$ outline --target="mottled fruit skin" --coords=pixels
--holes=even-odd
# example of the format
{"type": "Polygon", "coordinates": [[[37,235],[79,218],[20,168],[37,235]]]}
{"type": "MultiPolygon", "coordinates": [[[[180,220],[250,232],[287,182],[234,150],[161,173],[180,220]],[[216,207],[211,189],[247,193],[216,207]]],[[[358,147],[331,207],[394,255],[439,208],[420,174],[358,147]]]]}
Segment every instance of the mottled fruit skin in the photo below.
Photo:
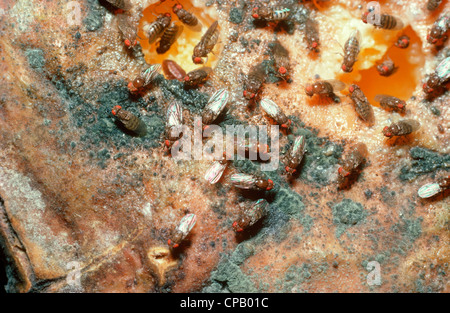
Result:
{"type": "Polygon", "coordinates": [[[417,131],[420,127],[420,123],[416,121],[411,119],[406,119],[408,120],[403,120],[396,123],[392,123],[390,126],[386,126],[383,130],[383,133],[385,136],[390,138],[394,136],[404,136],[410,134],[415,131],[417,131]]]}
{"type": "Polygon", "coordinates": [[[374,114],[373,109],[368,100],[362,91],[359,87],[358,85],[352,84],[349,88],[350,94],[350,98],[352,99],[355,109],[355,110],[359,117],[370,125],[373,125],[374,121],[374,114]]]}

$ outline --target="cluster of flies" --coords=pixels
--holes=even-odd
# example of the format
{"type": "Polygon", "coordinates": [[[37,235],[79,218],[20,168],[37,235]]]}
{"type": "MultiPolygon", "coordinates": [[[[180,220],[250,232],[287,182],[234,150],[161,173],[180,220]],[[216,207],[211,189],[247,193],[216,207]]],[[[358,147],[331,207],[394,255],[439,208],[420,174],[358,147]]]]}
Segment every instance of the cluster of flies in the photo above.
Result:
{"type": "MultiPolygon", "coordinates": [[[[174,79],[184,82],[185,88],[195,88],[206,82],[213,69],[206,66],[187,73],[173,60],[166,60],[161,64],[151,65],[140,73],[128,86],[130,92],[135,94],[143,91],[150,85],[162,68],[167,79],[174,79]]],[[[157,53],[165,53],[181,33],[183,26],[171,21],[171,13],[159,14],[155,21],[143,27],[150,44],[160,38],[157,48],[157,53]]],[[[350,149],[338,170],[338,182],[343,183],[352,176],[357,176],[369,156],[365,143],[356,143],[350,149]]],[[[235,231],[240,232],[253,225],[268,213],[269,203],[264,199],[260,199],[242,210],[232,226],[235,231]]],[[[434,72],[428,76],[423,88],[426,95],[436,95],[444,92],[450,76],[450,56],[439,63],[434,72]]],[[[266,80],[266,69],[262,62],[251,67],[244,81],[243,97],[251,101],[256,101],[266,80]]],[[[251,15],[254,19],[272,23],[289,20],[293,7],[262,4],[257,4],[252,9],[251,15]]],[[[206,57],[211,53],[219,38],[219,26],[216,20],[208,29],[193,50],[192,61],[196,64],[203,64],[206,57]]],[[[345,89],[346,85],[338,80],[317,80],[305,86],[306,95],[324,97],[336,102],[340,100],[336,93],[345,89]]],[[[227,105],[229,94],[227,90],[221,89],[213,94],[204,109],[202,116],[204,130],[217,119],[227,105]]],[[[375,121],[372,106],[358,85],[354,84],[347,87],[357,115],[371,127],[375,121]]],[[[239,173],[231,175],[230,182],[239,189],[268,191],[274,187],[274,181],[250,174],[239,173]]],[[[358,59],[361,45],[361,35],[359,30],[354,30],[343,47],[343,59],[341,68],[344,73],[350,73],[358,59]]],[[[384,30],[402,30],[404,25],[400,18],[380,12],[373,13],[374,7],[362,14],[362,21],[384,30]],[[370,19],[377,15],[377,20],[370,19]]],[[[284,157],[285,171],[290,178],[295,174],[306,150],[306,139],[302,136],[298,136],[284,157]]],[[[289,51],[276,39],[269,44],[274,60],[274,65],[279,76],[284,79],[288,79],[291,71],[289,51]]],[[[175,101],[168,107],[165,145],[169,148],[180,144],[180,137],[171,137],[171,130],[181,125],[183,116],[180,104],[175,101]]],[[[436,20],[427,36],[427,42],[440,47],[447,40],[450,27],[449,15],[443,14],[436,20]]],[[[261,109],[285,131],[289,131],[291,122],[278,105],[270,99],[265,98],[260,100],[261,109]]],[[[123,124],[127,129],[143,136],[146,132],[145,125],[136,115],[117,106],[111,111],[123,124]]],[[[408,135],[420,128],[420,123],[411,119],[404,119],[385,127],[382,132],[388,138],[408,135]]],[[[187,214],[181,221],[168,243],[171,248],[177,248],[196,223],[196,214],[187,214]]],[[[318,53],[320,44],[318,25],[310,16],[304,23],[307,46],[310,51],[318,53]]],[[[406,110],[406,102],[390,95],[378,94],[375,99],[383,109],[404,114],[406,110]]],[[[136,43],[137,29],[132,27],[128,15],[119,15],[119,26],[126,46],[133,47],[136,43]]],[[[229,159],[225,154],[222,160],[214,161],[204,177],[211,185],[219,182],[229,163],[229,159]]],[[[444,177],[433,183],[423,186],[419,191],[419,196],[423,198],[430,197],[448,188],[450,184],[450,177],[444,177]]],[[[199,20],[178,3],[173,6],[173,11],[181,22],[191,27],[198,26],[199,20]]],[[[390,76],[397,70],[393,60],[387,59],[376,67],[381,76],[390,76]]],[[[409,47],[410,39],[407,35],[401,35],[395,44],[397,48],[405,49],[409,47]]],[[[268,148],[246,142],[242,148],[246,151],[260,151],[268,148]]],[[[107,0],[112,4],[122,10],[127,10],[126,0],[107,0]]],[[[441,2],[430,0],[427,5],[428,10],[435,10],[441,2]]],[[[320,8],[319,1],[314,1],[315,5],[320,8]]]]}

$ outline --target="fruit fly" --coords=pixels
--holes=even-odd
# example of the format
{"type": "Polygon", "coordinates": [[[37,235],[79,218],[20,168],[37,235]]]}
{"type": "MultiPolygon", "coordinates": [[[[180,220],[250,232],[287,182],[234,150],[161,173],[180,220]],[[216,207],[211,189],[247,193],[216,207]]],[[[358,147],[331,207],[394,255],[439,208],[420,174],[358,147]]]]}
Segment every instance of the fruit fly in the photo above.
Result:
{"type": "Polygon", "coordinates": [[[384,135],[385,136],[389,138],[390,138],[394,136],[404,136],[416,131],[419,129],[421,125],[418,121],[410,119],[405,119],[407,120],[402,120],[396,123],[392,123],[390,126],[386,126],[382,131],[384,135]]]}
{"type": "Polygon", "coordinates": [[[382,94],[379,94],[374,97],[375,101],[379,102],[381,107],[387,110],[394,111],[401,113],[405,113],[406,107],[406,102],[396,97],[382,94]]]}
{"type": "Polygon", "coordinates": [[[428,43],[438,45],[442,45],[448,38],[448,34],[450,27],[450,16],[445,14],[441,16],[436,20],[427,36],[427,39],[428,43]]]}
{"type": "Polygon", "coordinates": [[[428,0],[427,4],[427,8],[429,11],[433,11],[437,9],[441,3],[443,1],[441,0],[428,0]]]}
{"type": "Polygon", "coordinates": [[[310,18],[308,18],[305,23],[305,28],[306,40],[308,45],[308,49],[309,49],[315,52],[319,52],[319,46],[320,44],[318,27],[316,22],[310,18]]]}
{"type": "Polygon", "coordinates": [[[130,4],[129,0],[105,0],[109,3],[115,7],[122,10],[126,11],[130,9],[131,8],[131,4],[130,4]]]}
{"type": "Polygon", "coordinates": [[[184,87],[187,88],[195,88],[202,84],[204,84],[212,71],[213,70],[209,67],[203,67],[192,71],[188,73],[187,74],[184,79],[184,87]]]}
{"type": "Polygon", "coordinates": [[[202,37],[198,44],[194,48],[192,59],[195,64],[203,64],[204,62],[202,58],[206,57],[213,49],[217,42],[219,38],[220,32],[219,34],[220,27],[219,29],[218,21],[215,21],[208,29],[202,37]]]}
{"type": "Polygon", "coordinates": [[[339,180],[342,181],[347,177],[356,172],[360,169],[361,165],[365,163],[368,156],[368,152],[367,147],[364,143],[357,143],[351,150],[344,160],[342,166],[339,167],[338,172],[339,176],[339,180]]]}
{"type": "Polygon", "coordinates": [[[128,48],[132,48],[137,45],[137,32],[138,22],[132,17],[128,15],[124,14],[119,14],[118,16],[117,14],[118,23],[118,27],[121,34],[124,42],[125,44],[128,48]]]}
{"type": "Polygon", "coordinates": [[[284,78],[285,77],[289,76],[290,68],[290,64],[289,53],[287,49],[277,40],[273,42],[272,42],[270,46],[271,46],[271,50],[274,58],[274,64],[276,68],[279,75],[284,78]]]}
{"type": "Polygon", "coordinates": [[[291,124],[291,120],[287,118],[287,117],[282,111],[276,103],[269,99],[265,98],[261,100],[260,104],[262,108],[267,115],[271,118],[284,129],[288,129],[289,128],[291,124]]]}
{"type": "Polygon", "coordinates": [[[169,138],[165,140],[165,144],[167,148],[170,148],[173,144],[177,142],[180,137],[179,134],[175,135],[172,135],[172,131],[176,129],[177,128],[182,126],[182,112],[181,107],[178,102],[173,102],[169,107],[167,113],[167,119],[166,128],[167,138],[169,138]]]}
{"type": "Polygon", "coordinates": [[[269,203],[264,199],[259,199],[248,208],[244,208],[244,209],[240,214],[237,220],[233,222],[232,227],[237,232],[241,232],[245,229],[253,225],[257,222],[268,213],[269,203]]]}
{"type": "Polygon", "coordinates": [[[259,5],[261,6],[254,7],[252,11],[252,17],[257,20],[272,21],[280,21],[285,20],[289,17],[291,10],[289,7],[283,6],[271,6],[259,5]]]}
{"type": "Polygon", "coordinates": [[[194,27],[198,25],[198,19],[191,13],[184,9],[182,5],[180,4],[175,4],[172,9],[174,14],[176,14],[179,20],[183,23],[189,26],[194,27]]]}
{"type": "Polygon", "coordinates": [[[408,48],[410,43],[410,37],[406,35],[403,35],[398,38],[396,43],[395,44],[396,47],[401,48],[408,48]]]}
{"type": "Polygon", "coordinates": [[[229,161],[225,159],[224,160],[214,161],[210,168],[207,171],[204,178],[211,184],[215,184],[219,181],[228,165],[229,161]]]}
{"type": "Polygon", "coordinates": [[[342,70],[345,72],[349,73],[353,71],[353,66],[357,60],[358,55],[360,51],[361,35],[359,31],[360,30],[355,30],[351,35],[346,42],[344,46],[344,57],[342,66],[342,70]]]}
{"type": "Polygon", "coordinates": [[[245,98],[249,100],[254,98],[259,92],[266,79],[266,70],[263,63],[259,63],[259,64],[252,66],[249,71],[247,78],[244,82],[244,92],[243,94],[245,98]]]}
{"type": "Polygon", "coordinates": [[[241,173],[237,174],[233,174],[230,178],[232,184],[236,187],[241,189],[260,190],[264,190],[268,191],[272,189],[274,185],[273,181],[271,179],[267,179],[267,180],[261,178],[250,174],[246,174],[241,173]]]}
{"type": "Polygon", "coordinates": [[[336,102],[340,101],[338,96],[334,93],[345,89],[345,84],[338,80],[318,80],[312,84],[308,84],[305,88],[305,93],[311,97],[315,94],[328,97],[332,99],[336,102]]]}
{"type": "Polygon", "coordinates": [[[285,158],[286,162],[285,170],[289,175],[293,175],[297,171],[296,169],[301,162],[303,158],[304,152],[305,154],[306,141],[304,136],[297,136],[293,144],[287,154],[285,158]]]}
{"type": "Polygon", "coordinates": [[[225,107],[228,101],[229,96],[229,92],[225,89],[220,89],[213,94],[209,100],[203,111],[202,118],[202,123],[205,125],[209,125],[216,120],[221,113],[225,107]]]}
{"type": "Polygon", "coordinates": [[[384,61],[376,67],[379,74],[383,76],[389,76],[395,72],[397,68],[394,63],[391,59],[388,59],[384,61]]]}
{"type": "Polygon", "coordinates": [[[171,239],[168,239],[168,244],[170,248],[177,248],[190,232],[196,223],[197,219],[196,215],[191,213],[184,216],[181,220],[178,226],[175,230],[173,234],[171,239]]]}
{"type": "Polygon", "coordinates": [[[155,78],[159,73],[161,69],[161,65],[159,64],[154,64],[149,67],[141,72],[133,81],[128,84],[128,88],[131,93],[136,93],[146,88],[155,78]]]}
{"type": "Polygon", "coordinates": [[[112,114],[123,124],[125,128],[131,131],[139,136],[145,136],[147,132],[147,130],[146,126],[142,120],[132,113],[128,111],[123,109],[120,105],[116,105],[112,110],[112,114]]]}
{"type": "Polygon", "coordinates": [[[143,30],[144,34],[147,36],[149,43],[150,44],[154,43],[163,33],[166,28],[170,25],[171,21],[171,14],[169,13],[163,13],[165,14],[160,14],[155,21],[149,24],[144,25],[143,30]]]}
{"type": "MultiPolygon", "coordinates": [[[[378,14],[379,20],[375,22],[371,22],[375,27],[387,30],[397,30],[402,29],[404,24],[403,23],[400,19],[394,16],[387,14],[378,14]]],[[[368,22],[368,17],[371,11],[369,10],[370,11],[364,13],[362,17],[362,21],[367,24],[368,22]]]]}
{"type": "Polygon", "coordinates": [[[355,109],[356,112],[361,119],[370,124],[368,125],[372,125],[374,121],[374,114],[373,109],[368,100],[361,89],[357,85],[353,84],[349,87],[350,97],[353,102],[355,109]]]}
{"type": "Polygon", "coordinates": [[[158,54],[163,54],[167,52],[182,32],[183,30],[183,26],[181,25],[177,25],[177,23],[176,22],[172,22],[164,31],[158,44],[158,48],[157,46],[156,51],[158,54]]]}
{"type": "Polygon", "coordinates": [[[450,175],[439,178],[436,182],[435,182],[424,185],[418,190],[418,194],[420,198],[429,198],[434,196],[444,191],[445,190],[450,188],[450,175]]]}
{"type": "Polygon", "coordinates": [[[436,68],[435,72],[428,77],[427,81],[423,84],[423,89],[426,94],[430,94],[437,90],[442,89],[442,88],[446,82],[450,79],[450,57],[448,57],[441,62],[439,64],[436,68]]]}
{"type": "Polygon", "coordinates": [[[176,79],[180,81],[183,81],[186,76],[186,73],[183,68],[174,61],[166,59],[162,63],[162,68],[165,75],[166,79],[173,80],[171,79],[176,79]]]}

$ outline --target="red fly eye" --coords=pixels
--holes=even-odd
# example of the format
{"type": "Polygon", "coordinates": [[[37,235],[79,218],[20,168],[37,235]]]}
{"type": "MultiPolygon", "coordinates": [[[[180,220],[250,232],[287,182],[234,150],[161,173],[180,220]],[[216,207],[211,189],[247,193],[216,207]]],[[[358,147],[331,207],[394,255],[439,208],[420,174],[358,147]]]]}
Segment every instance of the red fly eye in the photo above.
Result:
{"type": "Polygon", "coordinates": [[[345,71],[347,70],[347,68],[345,64],[342,65],[342,70],[345,71]]]}
{"type": "Polygon", "coordinates": [[[189,76],[185,76],[184,80],[187,81],[191,80],[190,79],[189,76]]]}
{"type": "Polygon", "coordinates": [[[350,172],[346,172],[348,173],[345,173],[344,177],[348,177],[350,174],[350,172]]]}
{"type": "Polygon", "coordinates": [[[280,74],[286,74],[287,71],[285,67],[280,67],[278,71],[279,71],[280,74]]]}
{"type": "Polygon", "coordinates": [[[179,10],[183,8],[181,4],[177,4],[176,7],[178,10],[179,10]]]}
{"type": "Polygon", "coordinates": [[[398,104],[398,108],[402,109],[404,106],[403,104],[398,104]]]}
{"type": "Polygon", "coordinates": [[[312,93],[313,89],[313,87],[311,86],[307,86],[306,89],[307,93],[312,93]]]}
{"type": "Polygon", "coordinates": [[[171,241],[172,243],[171,239],[168,239],[168,245],[171,245],[171,241]]]}
{"type": "Polygon", "coordinates": [[[402,39],[402,42],[405,44],[409,43],[408,42],[408,40],[406,39],[402,39]]]}
{"type": "Polygon", "coordinates": [[[133,82],[129,82],[128,85],[128,89],[133,89],[133,82]]]}
{"type": "Polygon", "coordinates": [[[170,141],[169,140],[165,140],[165,144],[168,148],[170,145],[170,141]]]}
{"type": "Polygon", "coordinates": [[[194,59],[194,63],[198,64],[201,63],[202,63],[202,59],[199,57],[195,57],[194,59]]]}
{"type": "Polygon", "coordinates": [[[246,97],[247,95],[247,91],[244,90],[243,92],[243,96],[246,97]]]}
{"type": "Polygon", "coordinates": [[[349,88],[350,93],[353,93],[354,92],[354,88],[355,87],[351,86],[349,88]]]}
{"type": "Polygon", "coordinates": [[[288,128],[288,125],[286,124],[282,124],[281,127],[284,128],[288,128]]]}
{"type": "Polygon", "coordinates": [[[271,190],[273,187],[273,181],[270,179],[268,179],[269,187],[267,187],[267,190],[271,190]]]}
{"type": "Polygon", "coordinates": [[[131,44],[130,40],[127,39],[123,42],[125,42],[125,45],[129,47],[131,44]]]}
{"type": "Polygon", "coordinates": [[[175,244],[174,243],[173,248],[175,248],[179,247],[179,244],[175,244]]]}
{"type": "Polygon", "coordinates": [[[132,43],[135,45],[137,45],[137,40],[136,40],[132,43]]]}
{"type": "Polygon", "coordinates": [[[382,68],[384,72],[388,72],[388,70],[389,70],[387,66],[383,66],[382,68]]]}
{"type": "Polygon", "coordinates": [[[313,42],[312,44],[312,48],[317,48],[318,44],[317,42],[313,42]]]}
{"type": "Polygon", "coordinates": [[[341,167],[339,167],[338,172],[340,174],[342,174],[343,170],[343,168],[341,167]]]}

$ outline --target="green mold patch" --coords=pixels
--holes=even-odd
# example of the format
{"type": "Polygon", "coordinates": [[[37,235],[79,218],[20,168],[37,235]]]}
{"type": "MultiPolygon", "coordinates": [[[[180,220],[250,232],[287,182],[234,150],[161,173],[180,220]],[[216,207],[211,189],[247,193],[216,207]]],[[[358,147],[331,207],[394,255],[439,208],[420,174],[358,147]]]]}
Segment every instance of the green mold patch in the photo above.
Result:
{"type": "Polygon", "coordinates": [[[368,214],[364,209],[363,205],[350,199],[344,199],[338,203],[333,205],[329,204],[332,208],[333,222],[336,226],[336,231],[335,233],[337,238],[340,238],[343,233],[349,228],[363,222],[368,214]]]}
{"type": "Polygon", "coordinates": [[[229,260],[222,260],[219,264],[216,270],[211,273],[210,280],[211,281],[210,285],[204,288],[201,292],[212,293],[220,292],[243,293],[253,293],[258,291],[257,289],[249,277],[242,272],[238,265],[229,260]]]}
{"type": "Polygon", "coordinates": [[[399,178],[403,181],[412,180],[420,176],[427,174],[433,174],[440,170],[450,170],[450,154],[440,154],[431,150],[419,147],[413,147],[410,151],[410,155],[412,159],[411,166],[404,166],[401,170],[399,178]]]}

